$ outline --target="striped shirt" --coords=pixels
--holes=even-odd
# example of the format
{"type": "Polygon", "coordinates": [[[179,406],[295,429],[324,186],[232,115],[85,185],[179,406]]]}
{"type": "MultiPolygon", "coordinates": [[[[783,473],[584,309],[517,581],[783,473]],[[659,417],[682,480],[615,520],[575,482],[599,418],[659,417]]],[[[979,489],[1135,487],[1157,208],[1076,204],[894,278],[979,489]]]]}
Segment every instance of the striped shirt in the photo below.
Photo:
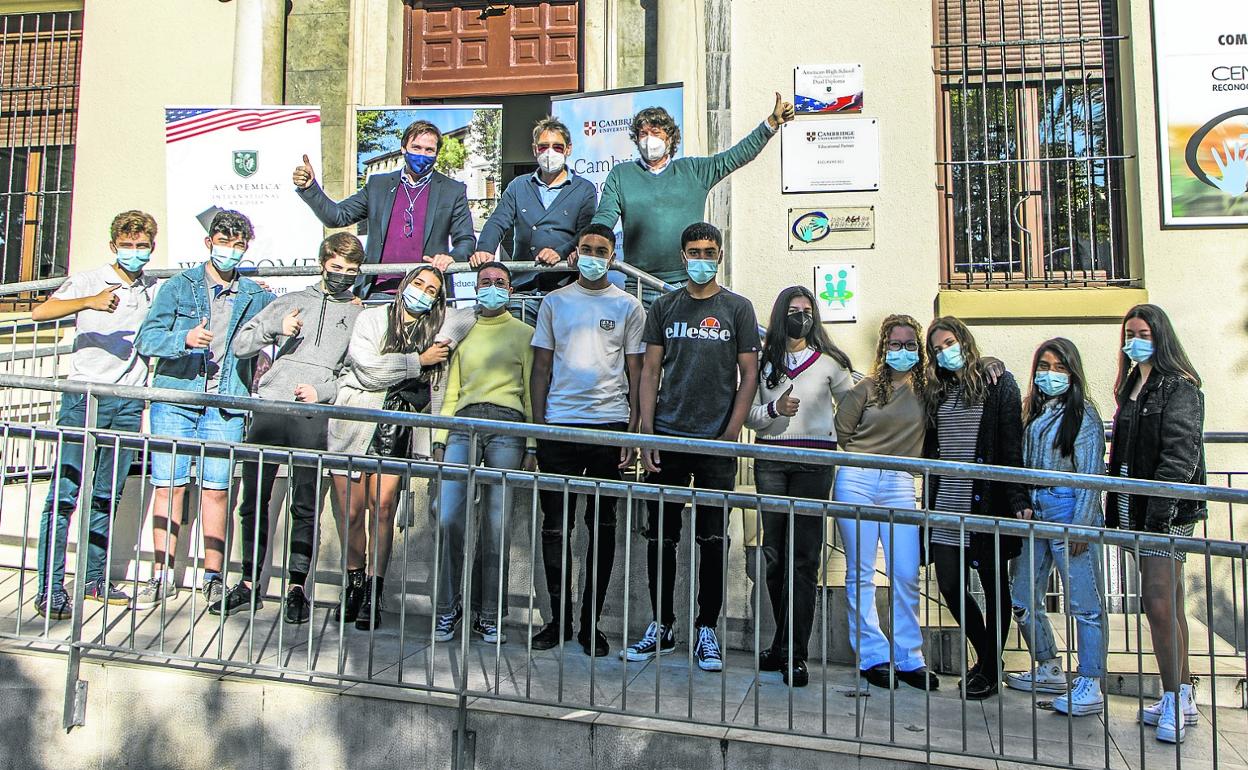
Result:
{"type": "MultiPolygon", "coordinates": [[[[971,405],[963,402],[961,387],[956,385],[948,394],[937,410],[936,425],[940,449],[940,459],[959,462],[975,462],[979,429],[984,407],[982,403],[971,405]]],[[[974,479],[942,476],[933,505],[934,510],[955,513],[971,513],[974,479]]],[[[959,531],[952,529],[932,528],[931,543],[966,547],[969,543],[969,532],[964,531],[960,540],[959,531]]]]}

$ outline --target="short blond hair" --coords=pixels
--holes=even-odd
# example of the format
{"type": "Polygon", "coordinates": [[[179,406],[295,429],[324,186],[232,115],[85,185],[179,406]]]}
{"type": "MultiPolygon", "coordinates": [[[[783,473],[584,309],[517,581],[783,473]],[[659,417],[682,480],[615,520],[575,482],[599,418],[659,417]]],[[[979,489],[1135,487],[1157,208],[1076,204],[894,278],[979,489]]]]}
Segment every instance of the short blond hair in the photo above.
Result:
{"type": "Polygon", "coordinates": [[[153,239],[156,237],[158,228],[155,220],[151,215],[139,210],[131,210],[120,213],[114,218],[110,226],[110,239],[113,243],[122,235],[146,235],[153,239]]]}

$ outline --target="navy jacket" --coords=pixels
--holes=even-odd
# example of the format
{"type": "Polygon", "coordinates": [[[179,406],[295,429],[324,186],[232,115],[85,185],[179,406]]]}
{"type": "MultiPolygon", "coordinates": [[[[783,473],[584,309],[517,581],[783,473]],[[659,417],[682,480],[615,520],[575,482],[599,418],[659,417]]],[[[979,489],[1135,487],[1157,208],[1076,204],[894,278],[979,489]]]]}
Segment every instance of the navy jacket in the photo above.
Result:
{"type": "MultiPolygon", "coordinates": [[[[367,220],[368,234],[365,263],[375,264],[380,262],[402,170],[370,177],[363,188],[341,202],[331,201],[316,181],[306,189],[296,189],[300,196],[325,226],[335,228],[345,227],[367,220]]],[[[467,261],[475,250],[476,242],[464,184],[435,171],[430,182],[428,207],[424,225],[423,256],[448,253],[457,261],[467,261]]]]}
{"type": "Polygon", "coordinates": [[[539,184],[532,174],[526,174],[515,179],[508,185],[496,208],[482,229],[477,248],[481,251],[495,252],[508,228],[514,228],[514,238],[510,259],[517,261],[533,261],[540,251],[549,247],[565,259],[576,250],[576,234],[591,221],[597,206],[596,189],[590,181],[569,171],[569,182],[563,186],[549,208],[543,207],[539,192],[539,184]]]}

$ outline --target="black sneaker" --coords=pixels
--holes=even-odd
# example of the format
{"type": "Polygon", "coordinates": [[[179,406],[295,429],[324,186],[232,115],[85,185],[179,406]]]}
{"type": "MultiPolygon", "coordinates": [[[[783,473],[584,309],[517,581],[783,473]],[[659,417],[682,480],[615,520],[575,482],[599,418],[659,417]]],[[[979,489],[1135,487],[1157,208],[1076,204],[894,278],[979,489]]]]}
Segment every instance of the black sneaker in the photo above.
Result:
{"type": "Polygon", "coordinates": [[[620,657],[629,661],[637,662],[650,660],[657,655],[665,655],[674,651],[675,647],[674,635],[671,628],[652,621],[641,639],[620,652],[620,657]]]}
{"type": "Polygon", "coordinates": [[[306,623],[310,618],[310,603],[305,594],[303,586],[295,584],[290,587],[286,596],[284,618],[287,623],[296,624],[306,623]]]}
{"type": "Polygon", "coordinates": [[[723,670],[722,654],[714,628],[707,626],[699,626],[696,630],[698,638],[695,648],[695,658],[700,669],[709,672],[718,672],[723,670]]]}
{"type": "Polygon", "coordinates": [[[254,609],[259,609],[263,607],[263,601],[261,597],[240,581],[223,594],[221,599],[209,605],[208,612],[213,615],[222,615],[229,616],[249,607],[253,604],[254,596],[254,609]]]}
{"type": "Polygon", "coordinates": [[[769,672],[782,671],[787,661],[787,653],[781,650],[774,648],[768,648],[759,654],[758,661],[759,672],[769,672]]]}
{"type": "Polygon", "coordinates": [[[382,615],[384,608],[384,598],[382,594],[382,586],[380,580],[375,577],[366,582],[362,590],[364,595],[358,609],[358,614],[355,620],[355,627],[360,630],[366,630],[380,628],[382,624],[382,615]]]}
{"type": "Polygon", "coordinates": [[[897,678],[902,682],[917,689],[924,690],[938,690],[940,682],[937,676],[924,667],[909,671],[897,671],[897,678]]]}
{"type": "MultiPolygon", "coordinates": [[[[532,638],[532,649],[537,650],[548,650],[558,646],[560,642],[560,624],[556,621],[552,621],[543,626],[532,638]]],[[[562,641],[566,642],[571,640],[573,636],[572,628],[568,626],[563,628],[562,641]]]]}
{"type": "Polygon", "coordinates": [[[997,693],[999,688],[999,683],[978,672],[968,676],[966,680],[961,686],[964,695],[967,700],[983,700],[997,693]]]}
{"type": "Polygon", "coordinates": [[[896,688],[898,686],[897,679],[892,676],[889,664],[883,663],[870,668],[860,670],[860,677],[865,678],[870,685],[886,689],[896,688]]]}
{"type": "Polygon", "coordinates": [[[490,644],[501,644],[506,643],[507,639],[506,634],[494,620],[476,616],[471,623],[471,631],[476,634],[482,637],[483,641],[490,644]]]}
{"type": "Polygon", "coordinates": [[[609,644],[606,636],[601,630],[595,631],[594,643],[591,650],[588,635],[584,630],[578,636],[578,641],[586,655],[590,655],[593,657],[603,657],[609,654],[609,644]]]}
{"type": "Polygon", "coordinates": [[[333,620],[354,623],[358,616],[361,604],[364,598],[365,573],[361,570],[348,572],[348,580],[343,599],[333,608],[333,620]]]}
{"type": "Polygon", "coordinates": [[[462,619],[462,607],[457,605],[451,612],[439,614],[433,636],[435,642],[445,642],[453,640],[457,628],[462,619]]]}
{"type": "Polygon", "coordinates": [[[782,680],[793,687],[804,687],[808,685],[809,675],[807,665],[804,660],[794,660],[792,670],[788,671],[786,666],[781,669],[782,680]]]}
{"type": "Polygon", "coordinates": [[[72,605],[71,598],[63,587],[57,586],[52,589],[51,596],[39,595],[35,598],[34,607],[39,615],[47,617],[52,620],[61,620],[68,619],[72,613],[72,605]]]}

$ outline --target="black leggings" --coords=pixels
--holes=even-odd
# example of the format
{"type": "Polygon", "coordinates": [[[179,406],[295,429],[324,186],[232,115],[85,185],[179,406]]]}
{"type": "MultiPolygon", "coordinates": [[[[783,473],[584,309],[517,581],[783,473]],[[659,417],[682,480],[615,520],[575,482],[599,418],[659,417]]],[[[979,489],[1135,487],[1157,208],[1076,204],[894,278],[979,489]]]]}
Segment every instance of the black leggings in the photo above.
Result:
{"type": "Polygon", "coordinates": [[[1007,637],[1012,616],[1007,563],[997,564],[995,559],[990,559],[976,567],[972,566],[969,554],[963,556],[961,548],[948,545],[930,544],[931,563],[935,566],[940,593],[951,614],[965,629],[966,637],[976,654],[979,669],[988,679],[997,679],[1002,649],[1007,637]],[[969,572],[975,568],[983,587],[988,616],[986,622],[977,602],[969,590],[969,572]],[[965,616],[961,613],[965,602],[965,616]]]}

